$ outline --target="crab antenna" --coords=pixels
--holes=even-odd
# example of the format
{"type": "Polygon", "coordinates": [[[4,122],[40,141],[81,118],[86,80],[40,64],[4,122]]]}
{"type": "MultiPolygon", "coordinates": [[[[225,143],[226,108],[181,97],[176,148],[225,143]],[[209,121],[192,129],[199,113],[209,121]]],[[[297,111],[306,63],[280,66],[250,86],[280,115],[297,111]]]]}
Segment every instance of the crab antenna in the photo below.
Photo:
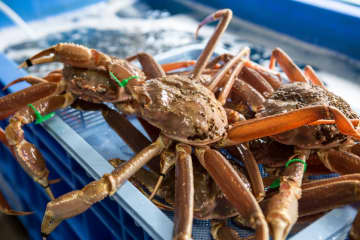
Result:
{"type": "Polygon", "coordinates": [[[218,19],[221,18],[221,20],[217,26],[215,31],[209,40],[205,48],[198,59],[193,72],[193,78],[196,79],[200,76],[208,61],[214,51],[217,42],[220,38],[229,24],[232,17],[232,11],[229,9],[222,9],[210,15],[203,20],[199,25],[195,33],[195,37],[197,37],[200,28],[204,25],[208,23],[218,19]]]}

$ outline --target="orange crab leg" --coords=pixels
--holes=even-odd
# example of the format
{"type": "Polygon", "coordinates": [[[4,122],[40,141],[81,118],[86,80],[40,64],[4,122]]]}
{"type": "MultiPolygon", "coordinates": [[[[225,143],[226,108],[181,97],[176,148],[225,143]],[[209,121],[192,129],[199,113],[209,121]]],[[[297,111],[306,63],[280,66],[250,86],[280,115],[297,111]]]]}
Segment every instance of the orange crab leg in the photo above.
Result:
{"type": "Polygon", "coordinates": [[[47,97],[57,92],[58,88],[57,84],[51,83],[41,83],[27,88],[14,93],[12,93],[1,98],[0,99],[0,119],[6,118],[11,114],[20,108],[25,106],[30,103],[32,103],[42,98],[47,97]]]}
{"type": "Polygon", "coordinates": [[[275,48],[272,53],[272,54],[269,67],[270,69],[274,69],[276,60],[278,62],[281,68],[285,73],[288,77],[291,82],[309,82],[303,73],[291,59],[283,50],[279,48],[275,48]]]}
{"type": "Polygon", "coordinates": [[[164,64],[161,64],[161,66],[165,72],[169,72],[175,70],[183,68],[187,68],[194,65],[197,62],[193,60],[187,60],[189,61],[176,62],[164,64]]]}
{"type": "Polygon", "coordinates": [[[316,74],[314,70],[310,65],[306,65],[304,69],[304,72],[307,78],[310,79],[311,82],[315,85],[319,86],[323,88],[325,88],[324,84],[322,83],[316,74]]]}
{"type": "Polygon", "coordinates": [[[240,122],[233,125],[228,132],[228,137],[218,146],[226,146],[233,145],[264,137],[278,134],[303,126],[320,119],[329,118],[330,114],[331,113],[340,132],[346,135],[349,135],[357,139],[360,139],[360,135],[346,116],[334,107],[319,105],[321,106],[311,106],[289,112],[256,119],[249,120],[240,122]]]}
{"type": "Polygon", "coordinates": [[[229,201],[238,211],[240,215],[244,217],[249,225],[256,230],[256,239],[260,239],[265,240],[269,238],[269,232],[267,223],[261,209],[256,200],[229,162],[217,151],[207,148],[197,148],[195,152],[200,162],[218,185],[229,201]],[[224,181],[224,176],[227,176],[228,181],[224,181]]]}

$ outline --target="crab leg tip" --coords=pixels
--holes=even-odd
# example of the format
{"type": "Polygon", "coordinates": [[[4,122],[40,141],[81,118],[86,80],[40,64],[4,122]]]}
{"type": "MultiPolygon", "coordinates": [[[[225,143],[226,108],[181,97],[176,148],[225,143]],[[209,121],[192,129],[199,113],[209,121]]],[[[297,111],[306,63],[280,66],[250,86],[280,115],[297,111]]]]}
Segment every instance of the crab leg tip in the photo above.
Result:
{"type": "Polygon", "coordinates": [[[55,198],[49,186],[48,186],[44,187],[44,188],[46,192],[50,198],[51,200],[55,200],[55,198]]]}
{"type": "Polygon", "coordinates": [[[31,60],[29,59],[26,60],[18,66],[19,70],[21,68],[31,67],[33,64],[31,60]]]}

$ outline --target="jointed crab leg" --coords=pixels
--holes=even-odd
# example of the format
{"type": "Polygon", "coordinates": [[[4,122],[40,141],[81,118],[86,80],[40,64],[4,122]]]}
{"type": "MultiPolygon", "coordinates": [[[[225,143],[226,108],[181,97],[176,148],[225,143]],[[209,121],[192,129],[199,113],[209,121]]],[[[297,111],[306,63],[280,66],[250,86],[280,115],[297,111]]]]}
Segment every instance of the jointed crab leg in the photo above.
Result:
{"type": "MultiPolygon", "coordinates": [[[[250,49],[247,47],[243,49],[232,59],[212,78],[211,83],[208,87],[211,91],[215,92],[219,86],[218,86],[220,82],[227,72],[235,66],[236,66],[240,69],[238,69],[236,74],[233,74],[232,78],[235,79],[240,71],[242,67],[242,63],[240,68],[238,65],[240,65],[238,63],[245,57],[247,59],[250,53],[250,49]]],[[[236,70],[232,71],[235,72],[235,71],[236,70]]]]}
{"type": "Polygon", "coordinates": [[[274,240],[284,240],[289,233],[292,227],[296,222],[298,218],[298,201],[301,196],[301,185],[305,167],[304,165],[307,159],[309,154],[309,150],[303,150],[298,156],[298,158],[305,162],[304,163],[296,162],[293,163],[284,170],[284,174],[281,178],[279,193],[271,198],[268,204],[266,218],[270,225],[270,226],[274,240]]]}
{"type": "Polygon", "coordinates": [[[229,9],[222,9],[210,15],[203,20],[199,25],[196,31],[195,36],[197,36],[198,32],[202,26],[210,22],[218,19],[221,18],[221,20],[217,27],[215,31],[212,35],[205,48],[202,52],[200,56],[197,60],[195,67],[194,65],[193,78],[197,80],[200,76],[213,52],[214,52],[215,46],[220,37],[224,32],[230,22],[230,21],[232,17],[232,11],[229,9]]]}
{"type": "Polygon", "coordinates": [[[308,79],[310,79],[311,82],[315,85],[325,88],[324,84],[322,83],[316,74],[314,70],[310,65],[306,65],[304,69],[304,73],[308,79]]]}
{"type": "Polygon", "coordinates": [[[345,174],[358,173],[360,172],[360,157],[350,152],[344,151],[339,150],[329,149],[330,150],[320,151],[317,153],[320,159],[327,168],[333,172],[341,174],[345,174]]]}
{"type": "Polygon", "coordinates": [[[171,144],[171,140],[161,135],[156,141],[141,151],[131,159],[114,170],[110,174],[106,174],[100,179],[92,182],[85,186],[83,189],[70,192],[56,199],[49,202],[46,209],[41,228],[41,231],[45,236],[50,234],[63,220],[77,215],[85,211],[95,203],[102,200],[106,197],[114,194],[121,185],[149,161],[154,157],[158,155],[171,144]]]}
{"type": "Polygon", "coordinates": [[[30,103],[32,103],[40,99],[51,95],[57,92],[57,85],[53,83],[41,83],[27,88],[0,98],[0,119],[6,118],[17,110],[25,106],[30,103]]]}
{"type": "Polygon", "coordinates": [[[174,220],[174,230],[173,239],[186,240],[191,239],[193,217],[194,205],[194,182],[192,161],[191,154],[191,147],[187,145],[183,144],[176,144],[176,164],[175,171],[176,169],[175,190],[175,204],[176,208],[174,220]]]}
{"type": "Polygon", "coordinates": [[[295,82],[293,81],[304,82],[308,82],[308,81],[305,76],[302,72],[286,53],[281,49],[279,48],[275,48],[272,53],[272,56],[271,56],[269,68],[272,69],[275,67],[275,62],[277,61],[282,69],[286,74],[288,77],[290,81],[295,82]]]}
{"type": "Polygon", "coordinates": [[[251,120],[243,121],[236,124],[228,131],[228,139],[225,139],[221,146],[225,146],[234,145],[267,136],[271,136],[293,129],[297,128],[318,120],[329,118],[331,113],[340,132],[358,139],[360,138],[360,134],[353,126],[350,120],[346,118],[346,116],[334,107],[326,106],[320,105],[322,106],[311,106],[289,112],[251,120]]]}
{"type": "Polygon", "coordinates": [[[230,202],[246,220],[248,224],[256,230],[256,239],[261,240],[268,239],[269,233],[268,227],[261,209],[253,195],[246,187],[241,179],[234,169],[224,157],[218,152],[214,150],[206,148],[196,148],[196,154],[200,162],[204,166],[230,202]],[[223,176],[227,176],[230,181],[223,181],[223,176]]]}
{"type": "MultiPolygon", "coordinates": [[[[40,152],[35,146],[24,139],[24,133],[22,129],[23,125],[33,122],[35,119],[35,115],[34,111],[30,106],[26,106],[14,114],[14,115],[10,120],[10,124],[7,126],[5,135],[8,145],[19,163],[28,174],[46,190],[50,198],[54,199],[49,187],[48,176],[49,172],[46,167],[45,162],[40,152]]],[[[33,107],[42,114],[47,114],[57,109],[68,106],[72,103],[73,99],[72,95],[68,94],[57,96],[51,96],[33,103],[33,107]]]]}
{"type": "Polygon", "coordinates": [[[33,56],[25,61],[19,65],[19,68],[29,67],[33,65],[38,64],[47,63],[56,61],[61,62],[72,65],[73,67],[86,68],[94,69],[100,66],[108,66],[111,62],[111,57],[98,51],[94,49],[90,49],[86,47],[80,45],[69,43],[60,43],[56,45],[42,51],[33,56]]]}
{"type": "Polygon", "coordinates": [[[254,195],[257,201],[262,201],[265,196],[264,184],[263,183],[259,168],[254,157],[247,144],[240,144],[236,146],[236,148],[242,156],[243,161],[250,179],[251,184],[254,195]]]}

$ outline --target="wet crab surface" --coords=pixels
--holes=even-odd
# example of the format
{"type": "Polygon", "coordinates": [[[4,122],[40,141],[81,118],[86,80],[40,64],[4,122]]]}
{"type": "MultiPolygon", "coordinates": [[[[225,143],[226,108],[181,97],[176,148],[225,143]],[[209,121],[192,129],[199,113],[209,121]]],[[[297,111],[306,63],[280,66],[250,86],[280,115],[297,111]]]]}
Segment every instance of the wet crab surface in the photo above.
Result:
{"type": "MultiPolygon", "coordinates": [[[[179,44],[166,43],[158,49],[151,43],[145,45],[144,49],[129,49],[129,53],[125,51],[126,47],[122,46],[121,42],[130,42],[134,38],[138,39],[138,34],[126,33],[127,32],[92,29],[88,28],[89,29],[73,30],[54,35],[50,35],[40,41],[40,45],[37,45],[38,41],[23,43],[10,46],[4,51],[10,53],[20,52],[26,49],[33,48],[45,48],[52,45],[54,41],[59,42],[64,42],[69,41],[84,44],[93,48],[100,49],[106,53],[116,55],[120,57],[124,57],[138,51],[145,49],[154,54],[165,51],[170,48],[179,47],[179,44]],[[104,35],[109,37],[96,42],[96,39],[104,35]],[[110,46],[116,46],[120,46],[115,50],[110,48],[110,46]],[[120,44],[118,39],[121,39],[120,44]]],[[[97,142],[96,137],[88,130],[96,127],[101,128],[104,134],[112,134],[109,130],[105,130],[106,127],[99,113],[79,113],[73,110],[67,110],[63,111],[59,111],[61,117],[67,122],[89,142],[97,142]],[[83,121],[82,117],[85,117],[84,124],[80,124],[76,121],[83,121]]],[[[132,154],[129,148],[120,143],[104,144],[100,146],[93,145],[107,159],[115,157],[123,157],[127,160],[132,154]],[[114,151],[118,146],[122,151],[122,156],[117,155],[118,150],[114,151]]],[[[180,32],[169,30],[160,30],[153,33],[140,34],[140,39],[144,39],[155,38],[164,39],[172,32],[189,40],[184,45],[194,43],[192,32],[180,32]]],[[[257,58],[260,63],[268,59],[270,53],[262,48],[256,47],[251,49],[252,55],[252,59],[257,58]]],[[[44,64],[45,67],[30,69],[41,75],[50,72],[44,64]]],[[[194,230],[194,235],[195,239],[207,239],[200,237],[200,231],[194,230]]],[[[200,225],[209,225],[200,221],[195,221],[195,229],[200,225]]],[[[232,47],[236,47],[235,42],[231,45],[226,47],[231,50],[232,47]]],[[[21,55],[16,61],[22,61],[23,57],[21,55]]]]}

